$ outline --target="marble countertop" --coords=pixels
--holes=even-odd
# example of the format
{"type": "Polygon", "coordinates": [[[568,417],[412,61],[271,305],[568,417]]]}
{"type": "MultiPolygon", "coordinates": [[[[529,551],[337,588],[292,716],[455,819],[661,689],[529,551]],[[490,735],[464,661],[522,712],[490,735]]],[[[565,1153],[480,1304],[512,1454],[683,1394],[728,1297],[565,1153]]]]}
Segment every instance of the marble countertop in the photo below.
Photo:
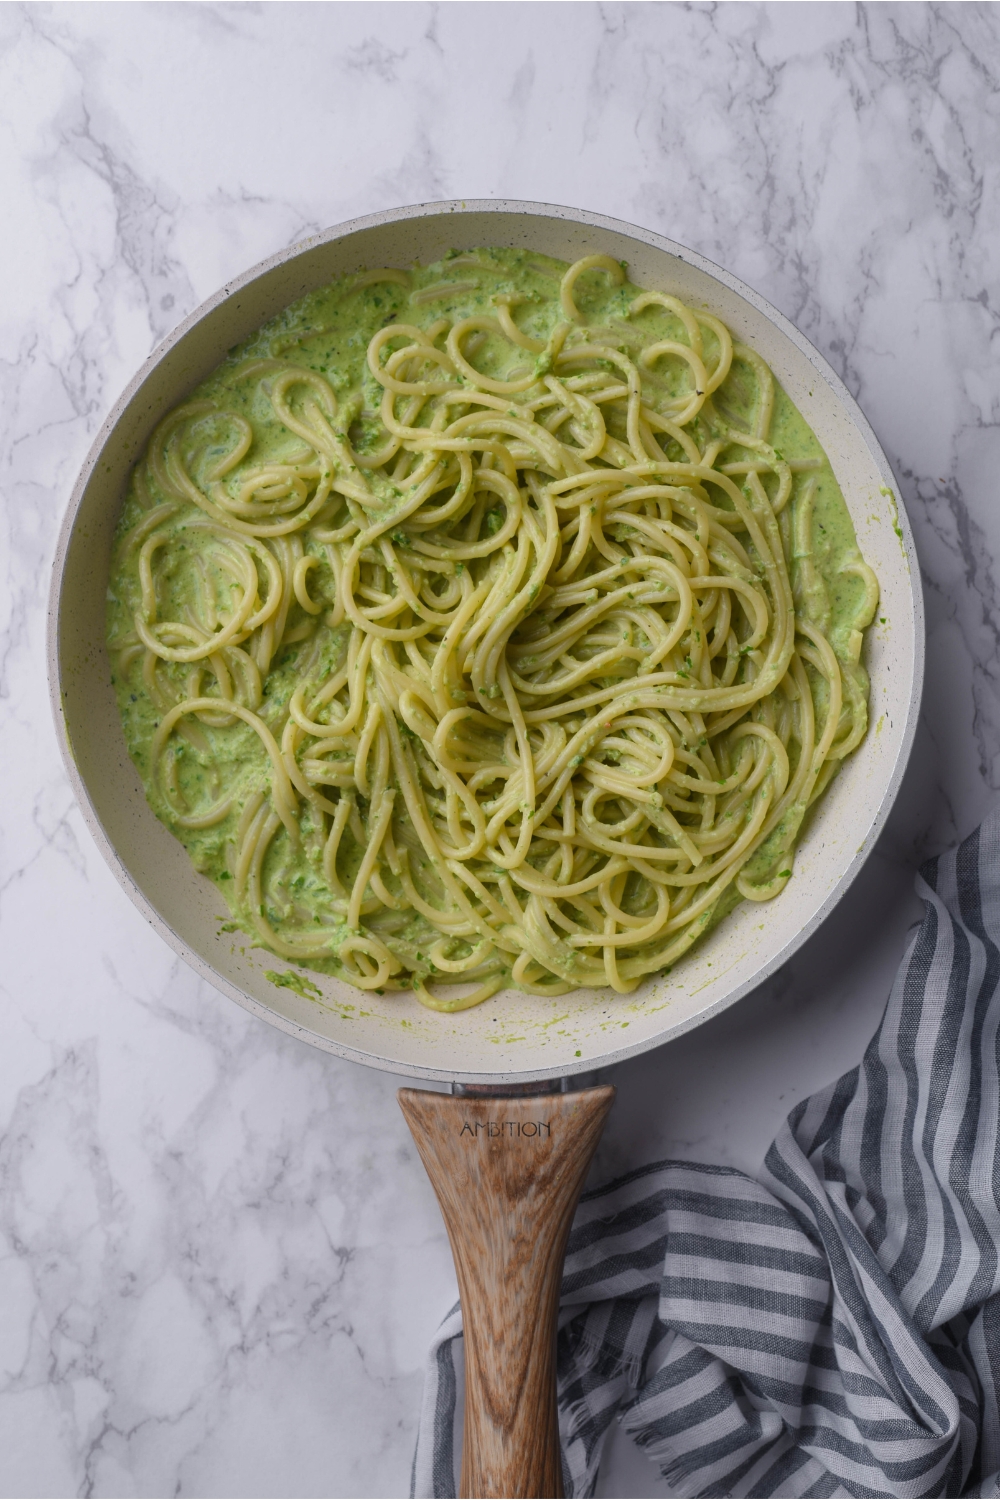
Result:
{"type": "MultiPolygon", "coordinates": [[[[0,5],[0,350],[2,495],[0,633],[0,1492],[4,1495],[401,1495],[407,1493],[425,1347],[456,1292],[442,1223],[393,1098],[398,1080],[320,1054],[241,1012],[180,963],[129,904],[88,837],[59,759],[45,687],[44,624],[53,540],[78,467],[109,405],[155,343],[231,274],[329,224],[384,207],[435,198],[505,196],[587,207],[661,231],[728,267],[783,310],[832,362],[867,412],[895,468],[916,534],[928,604],[928,676],[918,747],[889,827],[842,907],[778,975],[731,1011],[668,1047],[613,1070],[620,1096],[594,1172],[602,1177],[668,1154],[755,1167],[790,1106],[858,1060],[878,1017],[916,908],[913,866],[975,825],[1000,787],[1000,77],[1000,8],[984,4],[410,4],[0,5]]],[[[599,1484],[602,1495],[668,1494],[646,1459],[615,1437],[599,1484]]]]}

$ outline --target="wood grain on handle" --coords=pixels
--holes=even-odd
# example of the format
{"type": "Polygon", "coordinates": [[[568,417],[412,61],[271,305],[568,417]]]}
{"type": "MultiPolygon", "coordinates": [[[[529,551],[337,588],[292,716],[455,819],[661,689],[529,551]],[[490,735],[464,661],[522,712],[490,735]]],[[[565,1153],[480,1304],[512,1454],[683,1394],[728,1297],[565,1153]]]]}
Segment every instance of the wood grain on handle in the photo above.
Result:
{"type": "Polygon", "coordinates": [[[616,1090],[607,1085],[575,1093],[513,1098],[453,1096],[408,1089],[398,1091],[400,1105],[439,1201],[453,1252],[463,1314],[466,1378],[460,1495],[464,1497],[561,1497],[563,1492],[556,1405],[555,1340],[565,1245],[581,1188],[616,1090]]]}

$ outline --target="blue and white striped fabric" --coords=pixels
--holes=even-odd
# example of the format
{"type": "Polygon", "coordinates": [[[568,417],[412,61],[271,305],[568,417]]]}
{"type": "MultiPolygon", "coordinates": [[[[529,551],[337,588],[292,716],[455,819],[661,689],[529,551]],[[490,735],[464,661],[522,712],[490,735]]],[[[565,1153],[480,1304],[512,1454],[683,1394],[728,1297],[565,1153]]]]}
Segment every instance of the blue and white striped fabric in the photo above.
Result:
{"type": "MultiPolygon", "coordinates": [[[[927,865],[916,883],[927,910],[895,981],[884,1019],[860,1066],[796,1109],[771,1148],[759,1182],[733,1169],[672,1162],[653,1164],[584,1197],[574,1223],[562,1292],[559,1389],[567,1496],[592,1494],[605,1437],[616,1415],[673,1487],[688,1496],[1000,1496],[1000,1147],[1000,817],[997,813],[956,850],[927,865]]],[[[417,1496],[455,1496],[461,1436],[462,1340],[458,1308],[441,1327],[432,1351],[413,1475],[417,1496]]]]}

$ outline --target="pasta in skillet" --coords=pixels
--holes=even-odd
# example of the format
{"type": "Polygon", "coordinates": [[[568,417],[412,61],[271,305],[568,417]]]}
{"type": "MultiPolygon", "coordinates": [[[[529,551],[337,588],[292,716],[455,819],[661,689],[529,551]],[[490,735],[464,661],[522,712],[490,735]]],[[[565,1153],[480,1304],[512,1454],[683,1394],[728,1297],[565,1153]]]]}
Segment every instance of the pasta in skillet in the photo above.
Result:
{"type": "Polygon", "coordinates": [[[705,309],[630,284],[620,263],[595,253],[568,267],[525,251],[459,252],[433,267],[362,272],[308,296],[268,325],[159,425],[134,472],[115,547],[108,634],[126,738],[155,810],[224,893],[237,923],[277,955],[382,992],[411,988],[425,1006],[450,1011],[476,1005],[506,985],[549,996],[587,985],[631,992],[646,976],[669,968],[741,898],[766,903],[788,883],[804,815],[867,732],[867,680],[859,655],[879,597],[828,460],[762,359],[705,309]]]}

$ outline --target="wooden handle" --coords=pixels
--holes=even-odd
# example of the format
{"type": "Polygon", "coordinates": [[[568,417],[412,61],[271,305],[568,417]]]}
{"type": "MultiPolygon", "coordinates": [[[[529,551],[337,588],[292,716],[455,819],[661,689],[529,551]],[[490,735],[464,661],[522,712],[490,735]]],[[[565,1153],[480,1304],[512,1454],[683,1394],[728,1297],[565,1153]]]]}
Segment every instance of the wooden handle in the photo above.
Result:
{"type": "Polygon", "coordinates": [[[463,1315],[466,1378],[460,1495],[470,1497],[561,1497],[563,1493],[556,1402],[555,1343],[565,1245],[578,1197],[616,1091],[606,1085],[577,1093],[514,1098],[453,1096],[408,1089],[399,1090],[399,1102],[438,1199],[446,1225],[456,1269],[463,1315]]]}

